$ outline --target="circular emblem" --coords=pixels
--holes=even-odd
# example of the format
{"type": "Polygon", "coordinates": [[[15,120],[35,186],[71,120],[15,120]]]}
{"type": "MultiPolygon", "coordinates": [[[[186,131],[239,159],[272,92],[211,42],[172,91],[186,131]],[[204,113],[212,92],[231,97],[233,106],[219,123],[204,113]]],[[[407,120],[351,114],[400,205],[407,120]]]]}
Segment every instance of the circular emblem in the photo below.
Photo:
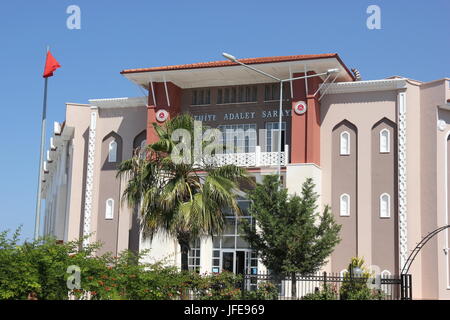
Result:
{"type": "Polygon", "coordinates": [[[167,120],[169,115],[169,114],[165,109],[161,109],[156,112],[156,120],[159,122],[163,122],[167,120]]]}
{"type": "Polygon", "coordinates": [[[444,131],[446,127],[447,124],[446,123],[444,120],[439,120],[438,123],[438,128],[440,131],[444,131]]]}
{"type": "Polygon", "coordinates": [[[299,101],[294,103],[294,108],[293,108],[295,113],[299,115],[300,115],[304,114],[307,110],[307,106],[305,102],[303,101],[299,101]]]}

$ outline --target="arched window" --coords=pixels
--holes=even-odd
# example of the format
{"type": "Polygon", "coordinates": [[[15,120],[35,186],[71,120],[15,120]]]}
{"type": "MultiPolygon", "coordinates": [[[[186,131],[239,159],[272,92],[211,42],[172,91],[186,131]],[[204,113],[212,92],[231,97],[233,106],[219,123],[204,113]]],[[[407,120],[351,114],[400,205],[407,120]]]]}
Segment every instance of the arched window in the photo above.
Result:
{"type": "Polygon", "coordinates": [[[380,218],[389,218],[390,216],[390,197],[387,193],[383,193],[380,197],[380,218]]]}
{"type": "Polygon", "coordinates": [[[113,219],[114,217],[114,200],[110,198],[111,199],[106,200],[105,218],[106,219],[113,219]]]}
{"type": "Polygon", "coordinates": [[[117,160],[117,142],[114,140],[112,140],[109,144],[108,158],[108,162],[116,162],[117,160]]]}
{"type": "Polygon", "coordinates": [[[140,147],[141,149],[145,149],[146,145],[146,140],[145,139],[141,141],[143,142],[140,143],[140,147]]]}
{"type": "Polygon", "coordinates": [[[350,216],[350,196],[347,194],[342,194],[340,197],[340,216],[350,216]]]}
{"type": "Polygon", "coordinates": [[[345,131],[340,134],[340,155],[349,155],[350,153],[350,136],[349,132],[345,131]]]}
{"type": "Polygon", "coordinates": [[[384,129],[380,131],[379,138],[379,143],[380,153],[389,153],[390,151],[390,134],[389,130],[385,129],[384,129]]]}
{"type": "Polygon", "coordinates": [[[146,155],[145,149],[146,147],[146,141],[145,139],[141,141],[139,149],[139,154],[140,158],[144,159],[146,155]]]}

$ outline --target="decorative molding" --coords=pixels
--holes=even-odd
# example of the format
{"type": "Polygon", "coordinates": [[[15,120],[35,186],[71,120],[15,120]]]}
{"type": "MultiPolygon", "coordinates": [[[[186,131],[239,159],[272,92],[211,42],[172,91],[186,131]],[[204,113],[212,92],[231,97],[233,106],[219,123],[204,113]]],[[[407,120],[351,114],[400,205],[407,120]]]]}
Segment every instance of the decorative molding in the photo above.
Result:
{"type": "MultiPolygon", "coordinates": [[[[256,145],[255,152],[245,153],[234,153],[216,154],[213,156],[204,156],[203,159],[206,163],[213,163],[219,166],[231,164],[241,167],[258,167],[277,166],[279,161],[278,152],[261,152],[261,147],[256,145]]],[[[288,147],[289,146],[285,145],[285,151],[281,153],[281,165],[285,167],[288,163],[288,147]]]]}
{"type": "Polygon", "coordinates": [[[407,259],[408,255],[407,230],[407,144],[407,121],[406,115],[407,111],[406,100],[406,92],[399,92],[398,95],[398,203],[399,225],[399,246],[400,270],[402,270],[403,266],[407,259]]]}
{"type": "MultiPolygon", "coordinates": [[[[94,171],[95,155],[95,146],[96,126],[98,110],[97,106],[91,106],[91,119],[89,131],[88,150],[88,154],[87,173],[85,191],[85,200],[83,228],[83,236],[86,237],[90,235],[91,231],[92,202],[93,184],[94,171]]],[[[90,242],[90,238],[85,238],[83,241],[83,246],[87,246],[90,242]]]]}
{"type": "Polygon", "coordinates": [[[326,91],[327,94],[350,93],[353,92],[383,91],[392,90],[396,90],[401,89],[406,87],[407,79],[383,79],[379,80],[360,81],[348,82],[341,82],[322,85],[321,93],[326,91]]]}
{"type": "Polygon", "coordinates": [[[120,98],[95,99],[90,99],[89,102],[94,105],[98,108],[100,109],[107,108],[117,108],[134,107],[138,107],[147,106],[148,100],[148,98],[144,96],[145,97],[136,97],[130,98],[126,97],[120,98]]]}

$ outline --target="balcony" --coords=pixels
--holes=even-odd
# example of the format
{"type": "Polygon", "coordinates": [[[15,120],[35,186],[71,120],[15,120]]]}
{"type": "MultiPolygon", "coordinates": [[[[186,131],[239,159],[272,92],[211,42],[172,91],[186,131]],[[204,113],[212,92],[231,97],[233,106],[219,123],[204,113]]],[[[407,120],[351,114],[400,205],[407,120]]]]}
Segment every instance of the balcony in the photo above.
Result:
{"type": "MultiPolygon", "coordinates": [[[[241,167],[261,167],[278,166],[278,152],[262,152],[260,146],[255,146],[255,152],[249,153],[239,153],[217,154],[208,158],[216,165],[219,166],[232,164],[241,167]]],[[[281,152],[281,165],[284,166],[288,163],[289,159],[288,152],[289,148],[288,145],[285,145],[285,151],[281,152]]]]}

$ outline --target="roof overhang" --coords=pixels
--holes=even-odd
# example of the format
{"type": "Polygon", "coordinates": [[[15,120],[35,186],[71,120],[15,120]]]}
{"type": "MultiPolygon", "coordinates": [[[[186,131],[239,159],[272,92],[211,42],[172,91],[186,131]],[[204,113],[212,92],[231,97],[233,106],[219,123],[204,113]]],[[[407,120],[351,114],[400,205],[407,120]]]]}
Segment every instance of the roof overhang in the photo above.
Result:
{"type": "Polygon", "coordinates": [[[117,98],[97,99],[90,99],[89,101],[90,105],[95,106],[101,109],[114,108],[138,107],[147,106],[148,100],[147,102],[147,97],[133,97],[131,98],[125,97],[121,98],[117,98]]]}
{"type": "MultiPolygon", "coordinates": [[[[126,78],[138,85],[148,89],[149,82],[171,82],[182,88],[208,87],[215,86],[238,85],[261,83],[270,83],[275,81],[270,78],[262,75],[236,63],[229,61],[215,61],[217,62],[200,63],[184,65],[125,70],[121,72],[126,78]]],[[[243,59],[239,59],[239,61],[252,66],[281,79],[286,79],[291,78],[293,73],[300,73],[306,71],[312,71],[316,73],[325,73],[328,69],[338,68],[339,72],[335,81],[337,82],[346,81],[354,81],[354,77],[337,54],[323,54],[321,55],[307,55],[261,58],[243,59]]]]}

